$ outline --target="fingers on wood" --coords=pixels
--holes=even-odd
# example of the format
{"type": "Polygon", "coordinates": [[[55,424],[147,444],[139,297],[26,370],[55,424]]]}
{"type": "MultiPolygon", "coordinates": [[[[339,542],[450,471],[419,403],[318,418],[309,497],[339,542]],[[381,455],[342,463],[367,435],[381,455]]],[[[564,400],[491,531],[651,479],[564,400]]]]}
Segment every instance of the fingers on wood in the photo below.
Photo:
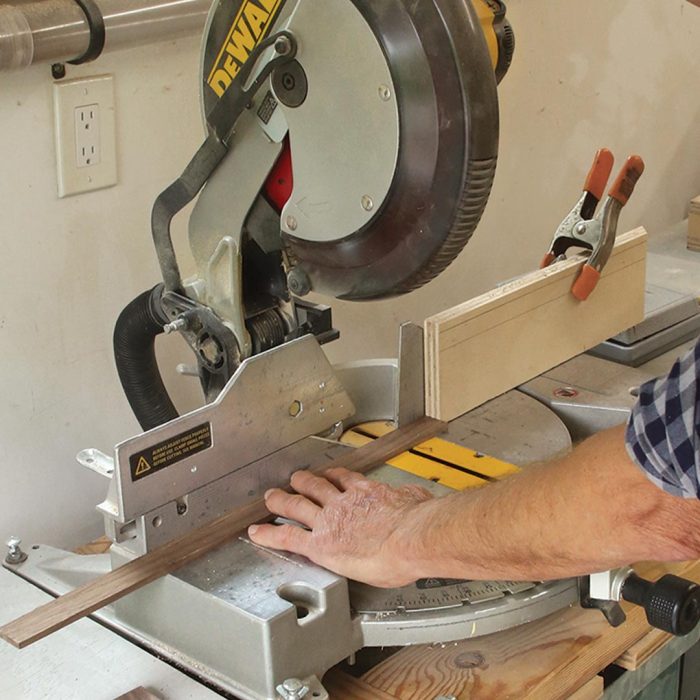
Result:
{"type": "Polygon", "coordinates": [[[343,468],[331,468],[324,472],[323,476],[334,485],[340,489],[346,490],[357,484],[367,481],[362,475],[343,468]]]}
{"type": "Polygon", "coordinates": [[[272,513],[300,522],[308,527],[312,528],[321,510],[318,505],[302,495],[296,494],[291,494],[279,489],[275,489],[268,491],[265,495],[265,502],[267,507],[272,513]]]}
{"type": "Polygon", "coordinates": [[[337,487],[325,478],[318,476],[306,471],[302,471],[294,474],[291,479],[291,487],[298,493],[306,497],[322,507],[339,496],[340,492],[337,487]]]}
{"type": "Polygon", "coordinates": [[[296,526],[286,524],[282,525],[263,524],[265,525],[250,526],[248,533],[250,538],[255,544],[273,549],[282,550],[299,554],[306,555],[308,551],[311,535],[308,531],[296,526]]]}

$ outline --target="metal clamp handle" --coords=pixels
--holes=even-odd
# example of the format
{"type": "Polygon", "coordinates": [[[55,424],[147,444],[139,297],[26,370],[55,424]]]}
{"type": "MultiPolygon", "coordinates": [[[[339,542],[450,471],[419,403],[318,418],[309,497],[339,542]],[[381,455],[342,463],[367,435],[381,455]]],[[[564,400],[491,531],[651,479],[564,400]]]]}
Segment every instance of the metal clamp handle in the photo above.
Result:
{"type": "Polygon", "coordinates": [[[637,155],[631,155],[626,162],[626,163],[614,183],[609,193],[610,197],[616,200],[624,207],[627,203],[644,171],[645,167],[643,159],[637,155]]]}
{"type": "Polygon", "coordinates": [[[614,157],[611,151],[606,148],[600,148],[596,154],[590,171],[587,176],[583,190],[593,195],[599,202],[603,197],[606,186],[614,165],[614,157]]]}
{"type": "Polygon", "coordinates": [[[85,15],[89,30],[89,43],[85,52],[80,56],[67,62],[72,65],[79,65],[93,61],[101,55],[104,49],[106,38],[106,29],[103,15],[99,7],[94,0],[73,0],[81,9],[85,15]]]}

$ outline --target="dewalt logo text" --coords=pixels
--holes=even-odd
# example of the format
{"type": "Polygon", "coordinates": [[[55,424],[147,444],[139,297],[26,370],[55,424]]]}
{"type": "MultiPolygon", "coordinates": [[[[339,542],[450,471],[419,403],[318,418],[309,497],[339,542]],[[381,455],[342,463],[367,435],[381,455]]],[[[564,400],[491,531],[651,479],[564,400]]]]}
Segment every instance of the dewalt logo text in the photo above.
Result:
{"type": "Polygon", "coordinates": [[[246,0],[241,6],[228,33],[226,40],[219,53],[207,80],[209,85],[220,98],[224,94],[256,46],[262,42],[274,22],[283,0],[246,0]]]}

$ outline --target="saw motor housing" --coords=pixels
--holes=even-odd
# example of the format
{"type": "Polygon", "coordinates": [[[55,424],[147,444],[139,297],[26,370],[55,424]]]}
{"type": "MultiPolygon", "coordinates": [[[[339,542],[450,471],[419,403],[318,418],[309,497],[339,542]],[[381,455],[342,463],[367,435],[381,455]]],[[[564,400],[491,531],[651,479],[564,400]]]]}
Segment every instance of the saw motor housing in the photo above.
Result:
{"type": "Polygon", "coordinates": [[[497,80],[505,76],[514,50],[513,34],[500,0],[431,0],[421,2],[350,0],[218,0],[209,13],[202,56],[202,107],[209,137],[181,177],[158,198],[153,213],[153,236],[165,283],[126,309],[114,332],[117,363],[124,388],[144,430],[178,416],[158,376],[149,335],[179,330],[195,353],[206,401],[214,400],[243,360],[311,332],[323,343],[336,338],[329,308],[301,299],[311,292],[347,300],[381,299],[410,292],[434,278],[452,262],[471,238],[487,202],[495,172],[498,141],[497,80]],[[197,196],[189,222],[189,241],[196,269],[190,278],[182,280],[169,231],[170,219],[197,196]],[[134,338],[134,314],[149,331],[134,338]]]}

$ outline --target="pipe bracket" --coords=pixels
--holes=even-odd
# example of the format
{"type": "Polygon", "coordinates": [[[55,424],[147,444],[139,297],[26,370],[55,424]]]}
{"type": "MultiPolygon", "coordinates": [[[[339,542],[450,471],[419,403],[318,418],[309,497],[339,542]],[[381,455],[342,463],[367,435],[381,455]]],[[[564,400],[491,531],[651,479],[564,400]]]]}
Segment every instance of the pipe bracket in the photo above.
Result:
{"type": "Polygon", "coordinates": [[[104,49],[106,37],[106,29],[103,15],[100,9],[94,0],[74,0],[84,13],[87,21],[90,34],[90,38],[88,47],[84,53],[79,57],[67,62],[72,65],[79,65],[93,61],[101,55],[104,49]]]}

